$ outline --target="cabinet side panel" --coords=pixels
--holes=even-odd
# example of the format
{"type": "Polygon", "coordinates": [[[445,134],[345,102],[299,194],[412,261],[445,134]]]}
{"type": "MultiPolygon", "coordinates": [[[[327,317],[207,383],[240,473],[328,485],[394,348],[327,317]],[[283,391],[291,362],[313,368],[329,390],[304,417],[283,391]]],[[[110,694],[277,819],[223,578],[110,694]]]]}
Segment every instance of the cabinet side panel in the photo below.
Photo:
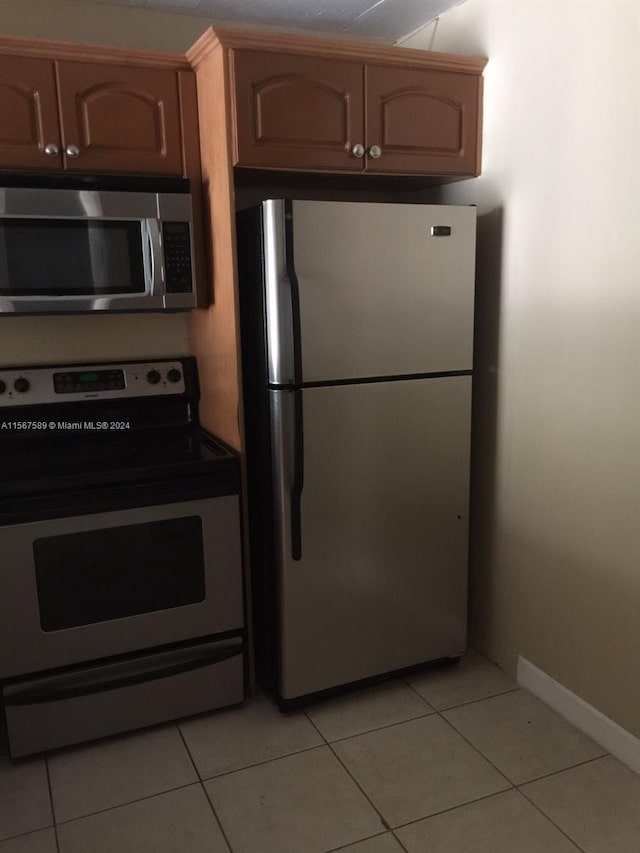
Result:
{"type": "Polygon", "coordinates": [[[197,79],[204,210],[209,239],[206,250],[207,264],[213,276],[214,303],[207,308],[192,312],[190,327],[192,351],[197,358],[201,385],[200,418],[203,426],[237,449],[241,449],[239,394],[238,318],[235,249],[235,207],[233,181],[229,155],[229,113],[226,108],[227,94],[225,83],[227,71],[225,52],[216,47],[196,68],[197,79]]]}
{"type": "Polygon", "coordinates": [[[250,552],[248,532],[247,477],[244,445],[240,366],[239,307],[236,258],[235,198],[231,161],[232,139],[227,52],[218,45],[198,60],[196,71],[204,217],[206,262],[213,284],[214,302],[208,307],[191,311],[190,324],[191,353],[197,357],[201,394],[199,414],[202,425],[240,452],[242,485],[241,490],[245,625],[247,629],[247,666],[249,689],[254,685],[253,639],[251,595],[251,582],[248,571],[250,552]]]}
{"type": "Polygon", "coordinates": [[[184,164],[184,174],[190,181],[190,190],[192,199],[195,252],[195,265],[198,306],[205,307],[214,299],[205,256],[207,240],[203,200],[198,119],[197,90],[195,74],[190,71],[180,71],[178,75],[180,98],[181,133],[182,141],[182,160],[184,164]]]}

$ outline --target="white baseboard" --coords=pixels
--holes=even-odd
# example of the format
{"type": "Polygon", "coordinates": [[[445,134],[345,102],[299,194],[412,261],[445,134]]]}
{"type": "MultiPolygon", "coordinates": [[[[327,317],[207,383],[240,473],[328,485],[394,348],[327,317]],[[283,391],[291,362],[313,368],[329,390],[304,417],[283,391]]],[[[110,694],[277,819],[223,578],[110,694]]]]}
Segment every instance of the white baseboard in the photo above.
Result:
{"type": "Polygon", "coordinates": [[[518,657],[517,680],[519,685],[527,689],[632,770],[640,774],[640,740],[538,668],[524,658],[518,657]]]}

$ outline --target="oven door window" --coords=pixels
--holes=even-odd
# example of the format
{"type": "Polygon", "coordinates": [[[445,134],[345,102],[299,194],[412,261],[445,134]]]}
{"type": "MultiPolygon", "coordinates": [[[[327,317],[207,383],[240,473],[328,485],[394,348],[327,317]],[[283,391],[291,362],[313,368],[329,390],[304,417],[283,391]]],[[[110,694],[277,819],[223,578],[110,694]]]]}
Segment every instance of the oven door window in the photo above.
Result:
{"type": "Polygon", "coordinates": [[[93,296],[116,294],[143,294],[146,289],[143,256],[142,224],[140,220],[109,220],[2,218],[0,222],[0,295],[11,297],[93,296]]]}
{"type": "Polygon", "coordinates": [[[205,597],[205,577],[202,523],[198,516],[193,516],[42,538],[34,541],[33,547],[41,627],[43,631],[54,631],[134,616],[202,602],[205,597]]]}

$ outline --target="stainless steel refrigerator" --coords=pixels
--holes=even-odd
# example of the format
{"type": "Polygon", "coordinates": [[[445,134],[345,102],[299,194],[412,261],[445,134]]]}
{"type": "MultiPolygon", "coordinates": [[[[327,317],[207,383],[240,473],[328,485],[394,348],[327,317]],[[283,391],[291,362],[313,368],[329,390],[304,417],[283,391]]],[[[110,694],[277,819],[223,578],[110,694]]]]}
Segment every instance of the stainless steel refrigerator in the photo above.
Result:
{"type": "Polygon", "coordinates": [[[272,199],[238,215],[238,245],[251,556],[258,667],[274,683],[281,706],[294,705],[317,694],[437,660],[460,657],[466,642],[467,563],[475,244],[475,207],[272,199]]]}

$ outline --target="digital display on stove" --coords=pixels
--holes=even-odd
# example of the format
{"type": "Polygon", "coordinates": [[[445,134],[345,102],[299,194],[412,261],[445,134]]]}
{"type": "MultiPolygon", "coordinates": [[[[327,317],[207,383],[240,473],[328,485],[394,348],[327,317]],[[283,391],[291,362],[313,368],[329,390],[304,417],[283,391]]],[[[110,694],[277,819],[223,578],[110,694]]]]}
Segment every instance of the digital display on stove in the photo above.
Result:
{"type": "Polygon", "coordinates": [[[100,371],[83,371],[54,373],[53,377],[55,393],[60,394],[103,391],[125,389],[124,371],[119,369],[108,369],[100,371]]]}

